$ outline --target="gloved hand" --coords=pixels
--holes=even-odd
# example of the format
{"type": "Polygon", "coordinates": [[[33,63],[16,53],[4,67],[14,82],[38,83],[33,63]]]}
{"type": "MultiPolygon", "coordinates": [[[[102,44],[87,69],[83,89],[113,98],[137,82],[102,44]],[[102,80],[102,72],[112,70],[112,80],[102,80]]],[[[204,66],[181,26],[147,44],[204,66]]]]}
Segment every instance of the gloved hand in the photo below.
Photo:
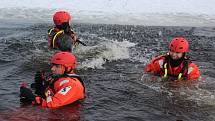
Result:
{"type": "Polygon", "coordinates": [[[34,78],[35,82],[35,83],[39,83],[40,84],[44,83],[45,79],[45,72],[43,71],[37,71],[34,78]]]}
{"type": "Polygon", "coordinates": [[[44,92],[48,84],[46,80],[45,79],[45,72],[43,71],[37,71],[35,75],[35,79],[34,77],[35,81],[36,82],[31,84],[31,88],[35,90],[35,94],[37,94],[39,96],[44,97],[44,92]]]}
{"type": "Polygon", "coordinates": [[[23,102],[30,102],[35,101],[35,96],[32,92],[32,91],[25,86],[28,85],[24,82],[23,82],[20,88],[20,101],[23,102]]]}

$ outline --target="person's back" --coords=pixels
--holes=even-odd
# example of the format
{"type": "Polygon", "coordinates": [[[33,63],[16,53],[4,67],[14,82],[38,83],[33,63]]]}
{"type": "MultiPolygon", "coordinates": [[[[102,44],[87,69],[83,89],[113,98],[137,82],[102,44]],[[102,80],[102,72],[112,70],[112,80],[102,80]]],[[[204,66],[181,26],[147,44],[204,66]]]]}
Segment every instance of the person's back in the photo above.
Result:
{"type": "Polygon", "coordinates": [[[186,57],[186,53],[188,52],[189,45],[186,39],[179,37],[173,39],[169,46],[170,50],[167,54],[156,57],[146,66],[145,71],[148,72],[155,74],[157,74],[161,76],[165,79],[174,80],[179,80],[183,79],[194,80],[198,79],[200,77],[200,73],[198,68],[196,64],[192,63],[189,58],[186,57]]]}
{"type": "Polygon", "coordinates": [[[72,45],[75,45],[77,38],[75,32],[72,30],[70,24],[69,26],[72,17],[71,16],[68,12],[63,11],[59,11],[54,14],[53,19],[55,26],[52,28],[48,30],[48,44],[50,49],[58,49],[62,51],[71,51],[72,45]],[[68,36],[71,38],[66,38],[63,36],[68,36]],[[62,43],[64,44],[61,44],[62,43]]]}

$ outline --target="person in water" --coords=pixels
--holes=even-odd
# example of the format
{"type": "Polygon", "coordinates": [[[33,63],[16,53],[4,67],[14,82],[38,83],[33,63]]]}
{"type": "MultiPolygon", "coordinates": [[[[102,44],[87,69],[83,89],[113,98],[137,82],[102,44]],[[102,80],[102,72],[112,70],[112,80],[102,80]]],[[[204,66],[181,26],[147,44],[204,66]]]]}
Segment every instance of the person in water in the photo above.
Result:
{"type": "Polygon", "coordinates": [[[35,77],[35,81],[34,85],[36,90],[35,89],[35,94],[32,93],[31,89],[27,88],[25,83],[20,88],[20,101],[23,102],[27,100],[31,102],[33,104],[40,105],[43,107],[53,108],[62,106],[67,105],[82,99],[85,97],[85,88],[82,80],[80,76],[76,75],[74,71],[76,67],[76,58],[72,53],[68,52],[58,52],[52,57],[51,62],[52,65],[51,70],[51,76],[47,79],[45,79],[44,74],[45,73],[36,73],[35,77]]]}
{"type": "Polygon", "coordinates": [[[53,16],[53,21],[55,25],[54,27],[48,30],[48,40],[49,48],[52,49],[56,49],[58,50],[71,52],[73,44],[74,45],[76,45],[77,40],[78,40],[76,35],[74,31],[71,29],[70,22],[72,18],[70,14],[68,12],[64,11],[57,11],[53,16]]]}
{"type": "Polygon", "coordinates": [[[177,38],[173,38],[169,45],[169,51],[167,54],[161,55],[152,59],[150,63],[145,67],[145,72],[147,72],[160,75],[161,76],[165,79],[163,80],[197,80],[200,76],[200,72],[196,64],[195,64],[187,57],[187,53],[189,48],[189,44],[187,40],[185,38],[181,37],[175,37],[177,38]]]}

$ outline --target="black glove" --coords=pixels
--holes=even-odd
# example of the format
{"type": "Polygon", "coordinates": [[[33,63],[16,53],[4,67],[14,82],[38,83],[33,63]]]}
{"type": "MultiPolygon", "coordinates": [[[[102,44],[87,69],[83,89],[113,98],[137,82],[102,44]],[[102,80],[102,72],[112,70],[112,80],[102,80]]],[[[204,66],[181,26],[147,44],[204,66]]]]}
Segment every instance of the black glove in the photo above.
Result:
{"type": "Polygon", "coordinates": [[[42,84],[44,83],[45,79],[45,72],[43,71],[37,71],[34,78],[35,82],[35,83],[42,84]]]}
{"type": "Polygon", "coordinates": [[[20,86],[20,101],[23,102],[30,102],[35,101],[35,96],[30,89],[29,90],[26,86],[22,86],[25,84],[22,84],[21,88],[20,86]]]}
{"type": "Polygon", "coordinates": [[[31,84],[31,88],[35,90],[35,94],[37,94],[39,96],[44,97],[44,92],[47,86],[47,81],[45,79],[45,72],[43,71],[37,71],[35,75],[35,79],[34,77],[35,81],[35,83],[31,84]]]}

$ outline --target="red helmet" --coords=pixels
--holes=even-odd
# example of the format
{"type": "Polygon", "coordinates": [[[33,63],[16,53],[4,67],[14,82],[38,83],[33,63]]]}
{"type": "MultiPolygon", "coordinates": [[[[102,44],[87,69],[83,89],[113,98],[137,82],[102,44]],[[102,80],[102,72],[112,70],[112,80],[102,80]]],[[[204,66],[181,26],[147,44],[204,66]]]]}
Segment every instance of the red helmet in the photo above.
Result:
{"type": "Polygon", "coordinates": [[[71,67],[69,68],[75,69],[76,67],[76,58],[72,53],[68,52],[59,52],[57,53],[52,57],[51,62],[53,64],[57,64],[62,65],[66,67],[71,67]]]}
{"type": "Polygon", "coordinates": [[[181,37],[175,37],[177,38],[173,38],[169,46],[170,51],[178,52],[181,53],[188,52],[189,47],[189,43],[188,42],[185,38],[181,37]]]}
{"type": "Polygon", "coordinates": [[[65,22],[69,22],[71,19],[71,17],[69,13],[65,11],[59,11],[55,13],[53,17],[53,22],[54,20],[55,25],[60,25],[65,22]]]}

